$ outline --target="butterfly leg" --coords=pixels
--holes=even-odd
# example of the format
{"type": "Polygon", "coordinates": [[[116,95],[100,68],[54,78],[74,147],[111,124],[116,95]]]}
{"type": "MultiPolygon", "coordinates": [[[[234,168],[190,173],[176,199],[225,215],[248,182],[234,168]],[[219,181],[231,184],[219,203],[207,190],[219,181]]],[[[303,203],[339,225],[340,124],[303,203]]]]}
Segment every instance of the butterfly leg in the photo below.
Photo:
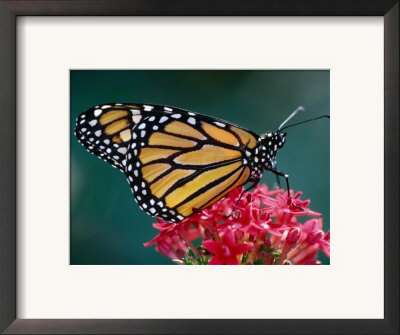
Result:
{"type": "Polygon", "coordinates": [[[261,179],[255,179],[253,183],[254,184],[252,184],[247,188],[243,191],[239,197],[239,198],[236,203],[236,205],[238,205],[244,193],[245,193],[251,190],[257,186],[255,185],[258,185],[261,179]]]}
{"type": "MultiPolygon", "coordinates": [[[[271,169],[269,170],[277,176],[277,177],[281,177],[285,178],[287,190],[288,195],[288,199],[291,199],[290,194],[289,177],[289,175],[283,173],[276,169],[271,169]]],[[[303,211],[305,209],[301,207],[296,205],[297,204],[292,203],[293,206],[303,211]]]]}
{"type": "Polygon", "coordinates": [[[290,198],[290,194],[289,179],[289,175],[283,173],[276,169],[271,169],[270,171],[275,174],[279,181],[279,177],[281,177],[285,178],[288,195],[288,198],[290,198]]]}

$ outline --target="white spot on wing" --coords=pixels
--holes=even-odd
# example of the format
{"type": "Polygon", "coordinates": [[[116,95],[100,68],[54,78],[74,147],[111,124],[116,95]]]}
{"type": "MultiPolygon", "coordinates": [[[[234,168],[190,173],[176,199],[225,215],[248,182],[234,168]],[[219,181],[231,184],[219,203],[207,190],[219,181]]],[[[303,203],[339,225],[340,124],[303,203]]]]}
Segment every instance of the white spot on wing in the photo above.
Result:
{"type": "Polygon", "coordinates": [[[139,123],[142,117],[139,115],[133,115],[132,117],[132,121],[136,124],[139,123]]]}
{"type": "Polygon", "coordinates": [[[102,113],[102,110],[100,109],[96,109],[94,112],[94,116],[97,117],[102,113]]]}
{"type": "Polygon", "coordinates": [[[89,123],[89,125],[93,127],[94,126],[97,124],[97,120],[95,118],[93,121],[92,119],[89,123]]]}
{"type": "Polygon", "coordinates": [[[147,105],[143,105],[144,110],[146,111],[150,111],[154,109],[154,106],[147,105]]]}

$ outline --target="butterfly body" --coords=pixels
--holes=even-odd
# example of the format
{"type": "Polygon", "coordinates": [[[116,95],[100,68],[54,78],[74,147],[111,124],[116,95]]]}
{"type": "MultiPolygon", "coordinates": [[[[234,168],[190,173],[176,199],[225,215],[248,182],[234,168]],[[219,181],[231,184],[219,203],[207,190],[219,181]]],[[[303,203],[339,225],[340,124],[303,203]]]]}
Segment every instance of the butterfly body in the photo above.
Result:
{"type": "Polygon", "coordinates": [[[75,134],[79,141],[89,151],[122,171],[126,176],[131,187],[134,198],[140,208],[150,215],[161,217],[166,221],[179,222],[199,209],[208,207],[226,195],[232,190],[249,182],[258,182],[262,176],[264,169],[272,171],[275,167],[275,158],[277,150],[283,146],[286,134],[279,132],[269,132],[260,136],[233,123],[173,107],[145,104],[133,104],[129,103],[119,104],[112,103],[93,107],[84,112],[77,118],[75,134]]]}

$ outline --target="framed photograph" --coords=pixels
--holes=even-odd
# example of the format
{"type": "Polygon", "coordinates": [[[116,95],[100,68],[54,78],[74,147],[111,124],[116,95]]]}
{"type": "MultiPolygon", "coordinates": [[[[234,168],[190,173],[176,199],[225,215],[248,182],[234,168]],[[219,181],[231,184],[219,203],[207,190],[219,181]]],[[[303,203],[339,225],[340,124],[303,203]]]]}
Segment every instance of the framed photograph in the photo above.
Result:
{"type": "Polygon", "coordinates": [[[266,70],[134,70],[130,71],[84,70],[70,70],[71,118],[70,156],[71,162],[70,265],[107,264],[121,265],[200,264],[329,264],[329,91],[329,70],[266,70]],[[283,150],[287,138],[293,138],[295,142],[288,153],[290,160],[297,161],[288,181],[292,194],[287,194],[283,160],[278,159],[278,151],[283,150]],[[129,103],[94,103],[110,99],[124,99],[118,92],[124,92],[128,86],[132,92],[131,101],[164,101],[164,105],[129,103]],[[227,253],[219,236],[235,235],[234,243],[227,253]],[[300,189],[313,184],[301,194],[293,190],[294,178],[301,175],[305,186],[297,184],[300,189]],[[297,239],[282,253],[288,232],[297,239]],[[295,106],[292,111],[282,112],[284,100],[286,106],[295,106]],[[276,124],[273,131],[261,130],[271,123],[276,124]],[[92,94],[93,108],[84,105],[92,94]],[[192,100],[186,111],[173,106],[185,105],[192,100]],[[297,124],[292,119],[309,121],[307,125],[297,124]],[[297,107],[299,96],[307,107],[297,107]],[[305,137],[307,126],[313,137],[305,137]],[[139,133],[131,132],[134,122],[139,133]],[[193,208],[204,209],[198,213],[193,213],[193,208]],[[102,180],[114,180],[104,184],[101,191],[102,180]],[[107,165],[100,162],[95,156],[106,161],[107,165]],[[289,121],[282,123],[296,110],[289,121]],[[229,124],[232,117],[237,125],[229,124]],[[248,92],[248,99],[242,98],[248,92]],[[217,248],[213,254],[210,249],[217,248]],[[262,135],[253,135],[254,131],[262,135]]]}
{"type": "Polygon", "coordinates": [[[229,1],[142,2],[136,1],[1,1],[0,6],[2,124],[1,204],[0,243],[0,329],[5,333],[273,333],[398,333],[398,252],[399,16],[399,1],[321,1],[317,2],[229,1]]]}

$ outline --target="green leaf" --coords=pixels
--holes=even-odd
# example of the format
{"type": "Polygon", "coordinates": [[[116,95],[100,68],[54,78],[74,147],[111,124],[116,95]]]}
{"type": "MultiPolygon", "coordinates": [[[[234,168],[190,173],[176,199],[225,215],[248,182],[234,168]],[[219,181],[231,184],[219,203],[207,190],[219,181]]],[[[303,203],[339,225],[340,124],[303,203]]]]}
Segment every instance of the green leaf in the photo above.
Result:
{"type": "Polygon", "coordinates": [[[262,252],[269,253],[274,251],[274,248],[270,247],[271,248],[266,248],[266,247],[263,243],[262,246],[261,246],[259,251],[262,252]]]}
{"type": "Polygon", "coordinates": [[[189,246],[188,249],[189,256],[193,258],[194,259],[196,259],[196,257],[193,251],[189,246]]]}
{"type": "Polygon", "coordinates": [[[201,265],[207,265],[208,263],[208,259],[206,257],[202,257],[198,259],[198,264],[201,265]]]}
{"type": "Polygon", "coordinates": [[[274,262],[275,266],[277,264],[281,254],[280,252],[276,252],[274,254],[273,252],[275,259],[274,257],[274,262]]]}

